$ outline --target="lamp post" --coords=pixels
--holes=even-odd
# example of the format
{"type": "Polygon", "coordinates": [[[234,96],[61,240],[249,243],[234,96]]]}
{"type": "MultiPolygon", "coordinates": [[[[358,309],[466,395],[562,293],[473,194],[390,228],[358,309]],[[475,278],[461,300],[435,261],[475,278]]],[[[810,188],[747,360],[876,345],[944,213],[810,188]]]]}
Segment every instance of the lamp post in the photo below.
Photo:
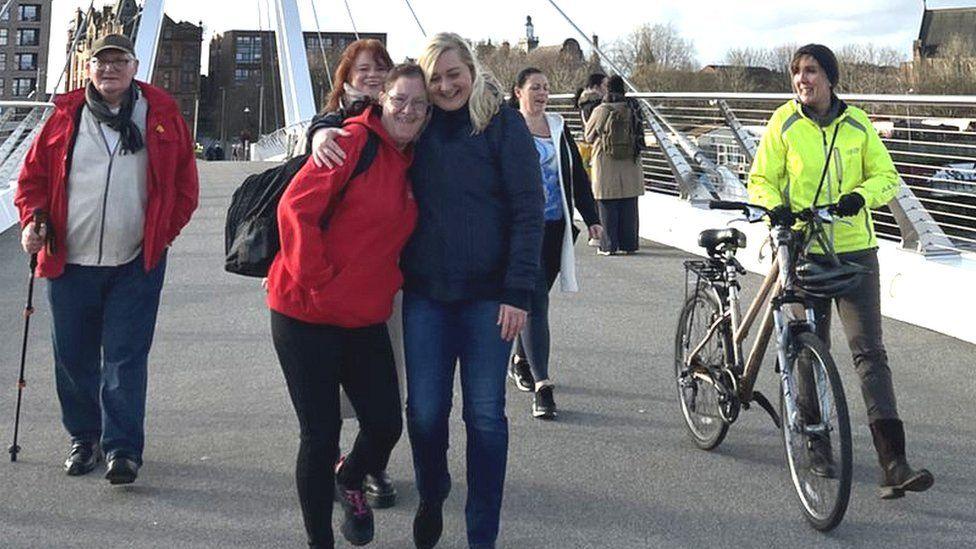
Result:
{"type": "Polygon", "coordinates": [[[252,138],[250,130],[250,115],[251,111],[248,105],[243,108],[244,120],[244,129],[242,137],[242,145],[243,149],[242,154],[244,160],[249,160],[250,156],[250,142],[252,138]]]}

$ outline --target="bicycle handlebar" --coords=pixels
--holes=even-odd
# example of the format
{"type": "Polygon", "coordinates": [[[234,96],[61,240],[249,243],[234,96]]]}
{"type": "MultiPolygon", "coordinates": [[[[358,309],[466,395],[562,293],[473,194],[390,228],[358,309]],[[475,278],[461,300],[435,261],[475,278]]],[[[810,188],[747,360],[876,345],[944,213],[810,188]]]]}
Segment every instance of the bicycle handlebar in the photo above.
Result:
{"type": "MultiPolygon", "coordinates": [[[[764,218],[768,218],[772,210],[760,205],[752,204],[737,201],[709,200],[708,205],[709,209],[740,211],[744,213],[750,222],[758,222],[764,218]]],[[[822,205],[801,210],[797,212],[792,212],[794,218],[798,220],[807,222],[816,219],[824,223],[832,223],[835,216],[831,210],[836,205],[822,205]]]]}

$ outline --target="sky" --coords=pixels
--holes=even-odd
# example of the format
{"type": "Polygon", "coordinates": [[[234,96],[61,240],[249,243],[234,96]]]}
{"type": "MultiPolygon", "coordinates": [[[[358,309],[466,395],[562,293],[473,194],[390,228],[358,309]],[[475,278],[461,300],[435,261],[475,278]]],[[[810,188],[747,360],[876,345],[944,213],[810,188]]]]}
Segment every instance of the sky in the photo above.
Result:
{"type": "MultiPolygon", "coordinates": [[[[909,59],[912,43],[917,37],[922,15],[922,0],[821,0],[800,5],[777,0],[680,0],[660,1],[633,0],[554,0],[588,35],[597,34],[603,47],[644,23],[673,23],[681,35],[695,42],[699,64],[721,63],[728,49],[747,47],[771,47],[786,43],[820,42],[837,49],[849,43],[868,43],[893,48],[909,59]]],[[[531,16],[541,45],[551,45],[579,35],[548,0],[410,0],[426,32],[454,31],[470,39],[517,42],[525,33],[525,16],[531,16]]],[[[354,30],[345,6],[347,1],[359,32],[387,32],[389,49],[394,60],[417,56],[426,42],[409,11],[406,0],[297,0],[305,31],[317,30],[311,2],[314,1],[321,31],[350,31],[354,30]]],[[[267,5],[274,0],[166,0],[165,12],[176,21],[204,22],[203,73],[207,66],[207,46],[213,34],[234,29],[268,29],[267,5]]],[[[68,27],[77,8],[87,8],[92,0],[53,0],[49,89],[53,87],[59,67],[63,66],[68,27]]],[[[976,6],[976,0],[929,0],[929,8],[976,6]]],[[[108,0],[95,0],[95,7],[115,2],[108,0]]]]}

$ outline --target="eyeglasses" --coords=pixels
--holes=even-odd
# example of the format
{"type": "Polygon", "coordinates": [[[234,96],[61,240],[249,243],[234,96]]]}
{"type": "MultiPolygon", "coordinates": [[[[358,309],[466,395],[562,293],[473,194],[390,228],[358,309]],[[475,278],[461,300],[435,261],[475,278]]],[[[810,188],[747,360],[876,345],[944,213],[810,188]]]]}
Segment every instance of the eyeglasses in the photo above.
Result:
{"type": "Polygon", "coordinates": [[[90,62],[93,68],[100,71],[107,70],[110,66],[113,70],[120,71],[127,67],[133,58],[111,59],[102,60],[96,57],[93,57],[90,62]]]}
{"type": "Polygon", "coordinates": [[[389,99],[393,107],[396,112],[401,112],[406,110],[408,106],[415,112],[425,112],[429,107],[429,102],[425,99],[420,98],[412,99],[407,96],[394,95],[396,96],[389,96],[389,99]]]}

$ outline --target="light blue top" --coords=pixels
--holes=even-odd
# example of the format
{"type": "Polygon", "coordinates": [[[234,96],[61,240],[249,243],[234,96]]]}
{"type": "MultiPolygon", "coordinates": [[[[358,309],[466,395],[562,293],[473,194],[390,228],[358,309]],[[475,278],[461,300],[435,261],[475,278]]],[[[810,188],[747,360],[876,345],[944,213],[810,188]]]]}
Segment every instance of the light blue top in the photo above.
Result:
{"type": "Polygon", "coordinates": [[[555,145],[551,137],[545,137],[533,136],[536,148],[540,158],[542,180],[545,197],[544,216],[545,221],[557,221],[563,218],[563,208],[560,187],[558,162],[556,155],[555,145]]]}

